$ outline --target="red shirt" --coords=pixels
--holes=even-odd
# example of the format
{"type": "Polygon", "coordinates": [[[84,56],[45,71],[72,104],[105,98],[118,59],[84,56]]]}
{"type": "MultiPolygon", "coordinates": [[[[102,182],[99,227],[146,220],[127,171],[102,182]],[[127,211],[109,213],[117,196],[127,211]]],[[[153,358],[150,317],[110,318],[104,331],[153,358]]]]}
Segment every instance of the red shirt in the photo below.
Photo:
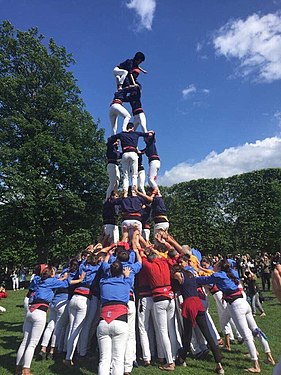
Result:
{"type": "Polygon", "coordinates": [[[171,286],[171,282],[169,265],[168,260],[162,257],[153,259],[150,263],[145,257],[142,257],[143,263],[143,268],[146,270],[148,283],[152,290],[152,295],[155,301],[162,299],[173,299],[174,297],[171,286]]]}
{"type": "Polygon", "coordinates": [[[149,278],[147,269],[143,267],[140,271],[136,276],[137,285],[139,293],[140,296],[143,297],[152,296],[151,286],[150,286],[149,282],[149,278]]]}

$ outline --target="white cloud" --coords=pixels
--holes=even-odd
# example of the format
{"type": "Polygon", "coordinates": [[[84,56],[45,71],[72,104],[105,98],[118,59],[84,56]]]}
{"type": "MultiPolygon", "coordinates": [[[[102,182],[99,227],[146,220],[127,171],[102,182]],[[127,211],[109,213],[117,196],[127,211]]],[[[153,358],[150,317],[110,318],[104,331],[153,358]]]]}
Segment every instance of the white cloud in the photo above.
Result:
{"type": "Polygon", "coordinates": [[[182,93],[183,99],[186,99],[196,93],[198,93],[196,94],[202,93],[206,95],[208,95],[210,92],[210,90],[206,88],[202,89],[196,89],[198,88],[194,85],[196,84],[190,84],[190,85],[186,87],[186,88],[182,90],[182,93]]]}
{"type": "Polygon", "coordinates": [[[202,43],[199,43],[199,41],[196,45],[196,52],[200,52],[202,49],[203,48],[202,43]]]}
{"type": "Polygon", "coordinates": [[[183,98],[186,98],[192,94],[196,93],[197,91],[197,89],[195,85],[193,84],[191,84],[184,89],[182,91],[183,98]]]}
{"type": "Polygon", "coordinates": [[[178,164],[158,178],[159,184],[169,186],[180,182],[203,178],[224,178],[239,174],[256,170],[268,168],[281,167],[281,138],[277,137],[270,138],[267,138],[261,141],[258,140],[254,143],[247,143],[241,146],[225,149],[222,153],[218,154],[213,150],[205,159],[193,165],[185,162],[178,164]]]}
{"type": "Polygon", "coordinates": [[[125,5],[130,9],[132,9],[136,11],[137,15],[140,19],[141,23],[139,28],[144,28],[148,30],[152,30],[152,24],[156,7],[156,0],[129,0],[129,2],[125,5]]]}
{"type": "Polygon", "coordinates": [[[271,82],[275,80],[281,79],[281,12],[267,14],[263,16],[256,14],[251,15],[245,20],[240,19],[236,20],[232,20],[218,30],[213,39],[214,46],[217,53],[228,58],[236,58],[239,62],[237,73],[244,76],[254,75],[255,80],[266,82],[271,82]]]}

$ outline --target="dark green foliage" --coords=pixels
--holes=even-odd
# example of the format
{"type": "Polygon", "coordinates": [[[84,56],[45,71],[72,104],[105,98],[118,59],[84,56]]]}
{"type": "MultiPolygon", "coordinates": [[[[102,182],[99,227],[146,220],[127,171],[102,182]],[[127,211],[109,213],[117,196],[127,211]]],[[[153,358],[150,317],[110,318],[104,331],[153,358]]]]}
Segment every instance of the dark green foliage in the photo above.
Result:
{"type": "Polygon", "coordinates": [[[71,55],[67,54],[64,47],[58,47],[52,39],[45,47],[43,36],[38,34],[38,30],[34,27],[26,32],[16,31],[10,23],[6,21],[0,27],[0,215],[1,219],[0,234],[1,252],[4,256],[4,262],[9,261],[31,263],[37,260],[44,261],[51,259],[60,259],[75,253],[89,243],[99,230],[101,221],[100,216],[102,200],[106,183],[105,164],[105,147],[103,130],[98,130],[89,113],[85,111],[73,74],[67,70],[73,62],[71,55]]]}
{"type": "Polygon", "coordinates": [[[171,223],[171,230],[180,243],[190,244],[206,253],[254,253],[258,251],[267,251],[271,252],[280,251],[281,241],[281,169],[268,169],[240,175],[224,179],[200,180],[177,184],[169,188],[162,189],[169,212],[169,216],[171,223]]]}

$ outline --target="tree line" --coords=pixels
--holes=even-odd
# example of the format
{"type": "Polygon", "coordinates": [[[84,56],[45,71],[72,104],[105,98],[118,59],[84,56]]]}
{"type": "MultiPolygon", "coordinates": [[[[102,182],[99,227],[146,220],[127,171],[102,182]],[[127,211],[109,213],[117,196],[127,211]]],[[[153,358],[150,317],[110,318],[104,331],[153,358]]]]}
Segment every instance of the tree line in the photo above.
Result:
{"type": "MultiPolygon", "coordinates": [[[[99,128],[85,108],[80,92],[70,68],[74,62],[73,57],[51,39],[47,43],[36,27],[23,31],[16,30],[10,22],[4,21],[0,26],[0,235],[1,265],[16,264],[32,265],[37,261],[44,262],[49,261],[60,262],[77,253],[99,235],[102,226],[101,211],[107,185],[104,130],[99,128]]],[[[181,243],[188,243],[206,252],[253,252],[259,250],[275,251],[280,249],[281,217],[281,190],[280,185],[281,169],[270,169],[224,179],[190,181],[161,189],[168,207],[172,233],[181,243]]]]}
{"type": "Polygon", "coordinates": [[[275,252],[280,251],[281,245],[281,168],[256,171],[228,178],[212,179],[203,179],[177,184],[169,188],[164,188],[165,201],[168,207],[171,224],[171,230],[176,238],[182,243],[190,244],[206,253],[234,254],[243,253],[254,254],[259,251],[275,252]]]}

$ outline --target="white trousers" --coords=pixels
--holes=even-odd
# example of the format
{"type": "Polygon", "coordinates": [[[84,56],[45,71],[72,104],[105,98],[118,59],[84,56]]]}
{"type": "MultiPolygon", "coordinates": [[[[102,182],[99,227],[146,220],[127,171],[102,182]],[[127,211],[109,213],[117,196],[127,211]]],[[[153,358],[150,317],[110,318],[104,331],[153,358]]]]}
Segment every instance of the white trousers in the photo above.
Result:
{"type": "Polygon", "coordinates": [[[118,84],[122,85],[123,84],[126,77],[128,73],[128,71],[124,69],[122,69],[117,66],[113,69],[113,75],[116,77],[118,84]]]}
{"type": "Polygon", "coordinates": [[[138,190],[145,194],[146,194],[145,189],[145,170],[142,170],[138,172],[138,190]]]}
{"type": "Polygon", "coordinates": [[[143,229],[142,234],[142,235],[146,241],[149,241],[150,235],[150,229],[143,229]]]}
{"type": "Polygon", "coordinates": [[[128,192],[129,183],[129,179],[131,176],[132,182],[132,186],[137,186],[138,180],[138,157],[136,152],[127,152],[123,153],[121,162],[123,171],[123,189],[128,192]]]}
{"type": "Polygon", "coordinates": [[[24,317],[26,317],[28,311],[29,303],[29,298],[26,296],[24,299],[23,305],[24,309],[24,317]]]}
{"type": "Polygon", "coordinates": [[[17,278],[12,278],[13,291],[14,290],[15,290],[19,288],[19,279],[17,278]]]}
{"type": "Polygon", "coordinates": [[[57,317],[55,327],[53,334],[52,342],[52,346],[54,346],[57,348],[58,352],[62,352],[64,347],[64,343],[65,335],[66,333],[69,320],[68,306],[69,302],[68,300],[65,300],[60,302],[56,305],[57,317]]]}
{"type": "MultiPolygon", "coordinates": [[[[151,341],[149,333],[154,331],[153,324],[154,320],[153,306],[154,302],[152,297],[141,297],[138,302],[138,326],[140,338],[140,342],[142,350],[142,356],[144,361],[150,361],[152,356],[155,351],[154,346],[155,346],[153,341],[151,341]]],[[[158,330],[155,330],[155,333],[158,333],[158,330]]],[[[161,358],[159,353],[158,354],[159,358],[161,358]]],[[[158,348],[157,352],[159,352],[158,348]]],[[[163,353],[163,348],[162,351],[163,353]]],[[[163,356],[164,358],[164,353],[163,356]]]]}
{"type": "Polygon", "coordinates": [[[135,333],[136,327],[136,308],[135,301],[130,300],[128,303],[128,336],[126,345],[125,356],[124,368],[124,372],[131,372],[133,368],[133,363],[136,359],[136,337],[135,333]]]}
{"type": "Polygon", "coordinates": [[[134,127],[136,132],[139,125],[140,125],[142,129],[142,132],[146,133],[147,132],[146,117],[144,112],[134,115],[134,127]]]}
{"type": "Polygon", "coordinates": [[[122,105],[117,103],[114,103],[110,106],[109,111],[109,116],[112,128],[112,133],[114,136],[117,132],[118,124],[118,116],[124,117],[123,118],[122,131],[126,131],[128,123],[130,122],[131,116],[127,109],[122,105]]]}
{"type": "Polygon", "coordinates": [[[228,302],[227,307],[234,322],[237,328],[242,336],[247,347],[249,351],[251,359],[252,361],[258,360],[256,349],[253,337],[252,332],[257,326],[255,321],[252,315],[251,308],[247,301],[243,298],[237,298],[234,302],[230,304],[228,302]]]}
{"type": "Polygon", "coordinates": [[[254,356],[256,349],[253,338],[253,335],[258,338],[264,352],[265,353],[270,353],[270,348],[267,340],[266,340],[258,327],[256,322],[253,316],[251,307],[245,298],[239,298],[231,304],[227,303],[227,307],[234,322],[239,332],[243,338],[249,350],[250,355],[252,360],[257,360],[254,356]],[[252,343],[255,347],[253,349],[252,343]],[[251,345],[251,350],[249,349],[251,345]]]}
{"type": "Polygon", "coordinates": [[[120,179],[120,173],[118,165],[117,165],[113,163],[108,163],[107,166],[107,171],[109,179],[109,183],[106,194],[106,198],[107,200],[110,196],[113,190],[117,190],[119,185],[120,179]]]}
{"type": "Polygon", "coordinates": [[[87,297],[80,295],[73,295],[69,303],[69,332],[68,336],[67,349],[66,360],[72,360],[77,344],[79,337],[83,327],[84,321],[87,311],[89,300],[87,297]]]}
{"type": "Polygon", "coordinates": [[[148,176],[148,183],[151,188],[156,189],[158,186],[156,182],[157,177],[159,169],[160,169],[160,164],[161,166],[160,160],[153,160],[149,163],[148,176]]]}
{"type": "MultiPolygon", "coordinates": [[[[45,329],[42,340],[41,346],[43,346],[48,347],[50,339],[51,339],[55,326],[57,317],[57,313],[56,309],[52,306],[50,306],[50,309],[49,314],[47,327],[45,329]]],[[[55,346],[52,338],[52,341],[51,346],[53,347],[55,346]]]]}
{"type": "Polygon", "coordinates": [[[109,224],[105,224],[103,227],[104,233],[107,237],[108,234],[110,240],[113,242],[111,243],[115,243],[119,241],[119,229],[117,225],[109,224]]]}
{"type": "Polygon", "coordinates": [[[220,326],[223,333],[223,334],[227,335],[229,334],[230,335],[230,339],[233,340],[234,338],[233,330],[234,330],[238,339],[242,339],[242,337],[238,331],[232,319],[231,319],[227,308],[227,304],[223,299],[223,294],[220,290],[213,294],[213,295],[216,305],[219,318],[220,326]],[[225,319],[225,315],[230,317],[225,319]],[[229,320],[227,324],[224,322],[228,321],[229,320]]]}
{"type": "Polygon", "coordinates": [[[97,328],[97,337],[99,346],[100,356],[98,375],[123,375],[124,371],[124,359],[126,346],[125,344],[127,340],[128,336],[128,323],[123,321],[115,320],[108,324],[105,320],[101,320],[97,328]]]}
{"type": "Polygon", "coordinates": [[[24,336],[21,344],[18,350],[16,360],[16,365],[21,365],[26,368],[30,368],[36,346],[37,346],[40,339],[44,330],[46,322],[46,312],[38,309],[37,309],[32,312],[28,311],[25,319],[24,326],[24,336]]]}
{"type": "Polygon", "coordinates": [[[127,219],[122,221],[122,229],[125,225],[128,229],[129,238],[132,238],[134,231],[134,226],[137,225],[139,230],[141,234],[142,232],[142,224],[139,220],[127,219]]]}
{"type": "Polygon", "coordinates": [[[161,230],[168,231],[169,227],[169,222],[163,222],[155,224],[154,225],[154,235],[156,234],[161,230]]]}
{"type": "Polygon", "coordinates": [[[90,335],[92,331],[91,332],[91,327],[96,315],[96,313],[98,309],[99,302],[97,297],[93,296],[91,300],[89,302],[86,316],[84,320],[84,323],[83,328],[79,337],[78,346],[78,351],[80,355],[80,356],[84,356],[87,354],[88,348],[88,344],[91,339],[90,335]]]}
{"type": "Polygon", "coordinates": [[[174,361],[177,349],[177,340],[175,332],[174,316],[175,312],[175,300],[163,300],[165,301],[154,302],[153,306],[155,319],[159,333],[159,335],[167,363],[170,364],[174,361]]]}

